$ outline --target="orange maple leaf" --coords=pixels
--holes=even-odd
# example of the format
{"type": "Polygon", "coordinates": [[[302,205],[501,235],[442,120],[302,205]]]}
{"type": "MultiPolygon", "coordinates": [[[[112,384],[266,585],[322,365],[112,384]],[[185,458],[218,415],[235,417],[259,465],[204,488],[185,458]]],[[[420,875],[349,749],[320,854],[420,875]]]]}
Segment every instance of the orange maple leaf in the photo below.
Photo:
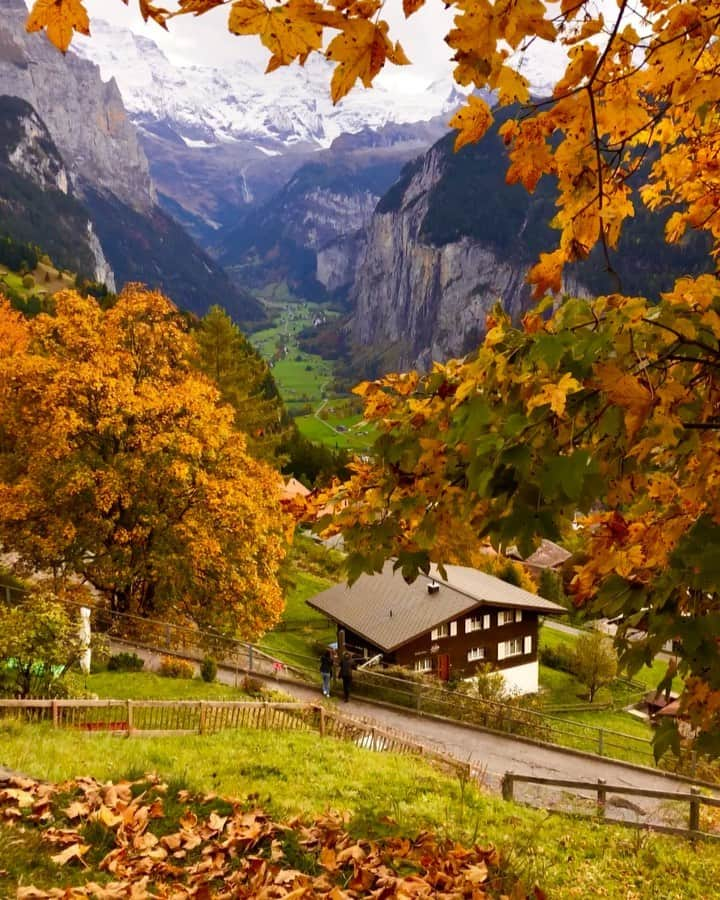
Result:
{"type": "Polygon", "coordinates": [[[27,20],[26,29],[29,33],[45,29],[48,39],[65,54],[72,39],[74,30],[85,35],[90,35],[88,14],[81,0],[36,0],[27,20]]]}

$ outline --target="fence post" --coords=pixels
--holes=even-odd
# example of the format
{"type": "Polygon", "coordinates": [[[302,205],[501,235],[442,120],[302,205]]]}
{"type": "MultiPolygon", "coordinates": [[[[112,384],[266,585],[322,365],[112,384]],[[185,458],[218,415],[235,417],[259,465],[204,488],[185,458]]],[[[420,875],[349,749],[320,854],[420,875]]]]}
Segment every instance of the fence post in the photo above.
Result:
{"type": "Polygon", "coordinates": [[[53,728],[58,728],[58,709],[57,700],[53,699],[52,702],[52,722],[53,728]]]}
{"type": "Polygon", "coordinates": [[[252,645],[248,644],[248,669],[251,673],[253,670],[253,649],[252,645]]]}
{"type": "Polygon", "coordinates": [[[205,731],[206,721],[206,708],[205,701],[201,700],[200,702],[199,721],[199,734],[203,735],[205,731]]]}
{"type": "Polygon", "coordinates": [[[502,779],[501,786],[503,800],[508,801],[514,800],[514,773],[506,772],[502,779]]]}
{"type": "Polygon", "coordinates": [[[317,707],[319,710],[319,730],[320,736],[325,736],[325,710],[324,706],[320,705],[317,707]]]}
{"type": "Polygon", "coordinates": [[[127,724],[128,737],[131,735],[134,729],[133,724],[133,701],[129,699],[126,702],[127,724]]]}
{"type": "Polygon", "coordinates": [[[597,780],[598,785],[597,790],[597,807],[599,816],[604,816],[606,807],[606,780],[599,778],[597,780]]]}
{"type": "Polygon", "coordinates": [[[699,788],[693,787],[689,791],[694,798],[690,800],[689,815],[689,823],[688,827],[691,832],[699,832],[700,828],[700,802],[699,798],[700,794],[699,788]]]}
{"type": "Polygon", "coordinates": [[[416,713],[421,714],[422,689],[419,684],[416,690],[416,713]]]}
{"type": "Polygon", "coordinates": [[[598,755],[603,756],[604,754],[604,732],[601,727],[598,731],[598,755]]]}

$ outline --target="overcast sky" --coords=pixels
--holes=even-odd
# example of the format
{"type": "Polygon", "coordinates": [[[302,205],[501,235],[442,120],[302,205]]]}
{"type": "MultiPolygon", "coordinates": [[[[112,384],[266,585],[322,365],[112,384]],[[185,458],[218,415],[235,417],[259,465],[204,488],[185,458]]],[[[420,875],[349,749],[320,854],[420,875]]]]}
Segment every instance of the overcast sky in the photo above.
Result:
{"type": "MultiPolygon", "coordinates": [[[[92,22],[93,17],[105,19],[115,25],[124,26],[155,41],[176,65],[194,65],[227,66],[239,59],[247,59],[264,68],[269,54],[256,37],[240,37],[232,35],[227,31],[228,6],[221,7],[198,17],[184,16],[170,21],[168,33],[152,22],[144,23],[138,11],[138,0],[129,0],[128,7],[118,0],[86,0],[92,22]]],[[[403,17],[401,0],[390,0],[383,11],[391,26],[391,36],[401,42],[413,65],[409,67],[387,66],[381,75],[386,87],[392,87],[399,77],[404,89],[421,89],[435,79],[446,79],[449,85],[453,66],[450,61],[451,52],[443,39],[452,26],[453,12],[445,8],[443,0],[431,0],[408,20],[403,17]]],[[[522,69],[534,86],[539,87],[557,79],[564,69],[566,61],[562,47],[537,40],[524,58],[522,69]]],[[[617,0],[592,0],[589,6],[602,9],[610,22],[617,11],[617,0]]],[[[163,0],[154,0],[160,7],[163,0]]]]}
{"type": "MultiPolygon", "coordinates": [[[[226,65],[239,58],[250,59],[263,66],[270,55],[256,37],[240,37],[232,35],[227,31],[228,8],[218,8],[198,17],[179,17],[168,23],[168,33],[152,22],[144,23],[139,13],[137,0],[130,0],[128,8],[119,0],[86,0],[91,22],[94,16],[145,35],[157,43],[175,64],[190,64],[220,66],[226,65]]],[[[452,25],[452,16],[438,0],[431,1],[408,21],[403,18],[400,3],[392,3],[396,15],[387,14],[396,40],[400,40],[407,54],[413,63],[413,77],[425,83],[441,77],[447,77],[452,69],[449,60],[451,52],[442,39],[452,25]]],[[[156,0],[158,6],[163,6],[161,0],[156,0]]]]}

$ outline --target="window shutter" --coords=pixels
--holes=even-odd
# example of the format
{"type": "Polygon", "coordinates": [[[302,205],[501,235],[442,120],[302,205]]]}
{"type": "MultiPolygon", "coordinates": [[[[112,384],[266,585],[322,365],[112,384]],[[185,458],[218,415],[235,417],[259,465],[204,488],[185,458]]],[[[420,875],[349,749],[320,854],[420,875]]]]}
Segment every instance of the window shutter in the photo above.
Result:
{"type": "Polygon", "coordinates": [[[431,640],[434,641],[438,640],[438,629],[433,629],[431,632],[431,640]]]}
{"type": "Polygon", "coordinates": [[[490,624],[490,614],[484,614],[483,617],[483,629],[488,629],[491,627],[490,624]]]}
{"type": "Polygon", "coordinates": [[[453,637],[457,635],[457,623],[458,622],[454,621],[450,623],[450,636],[453,637]]]}
{"type": "Polygon", "coordinates": [[[499,642],[497,648],[497,656],[498,660],[504,660],[506,653],[506,646],[505,642],[499,642]]]}
{"type": "Polygon", "coordinates": [[[523,647],[523,651],[526,655],[532,652],[532,636],[528,635],[523,638],[524,645],[523,647]]]}
{"type": "Polygon", "coordinates": [[[515,613],[515,622],[521,622],[522,620],[522,610],[516,610],[515,613]]]}

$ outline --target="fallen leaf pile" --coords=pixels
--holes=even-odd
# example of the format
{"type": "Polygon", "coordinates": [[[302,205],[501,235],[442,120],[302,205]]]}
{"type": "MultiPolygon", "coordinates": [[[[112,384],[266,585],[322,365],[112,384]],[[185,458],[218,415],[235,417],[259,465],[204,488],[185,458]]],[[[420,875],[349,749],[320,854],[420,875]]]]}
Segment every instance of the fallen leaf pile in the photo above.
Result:
{"type": "MultiPolygon", "coordinates": [[[[106,784],[84,777],[55,786],[16,776],[0,786],[0,819],[5,827],[38,827],[49,846],[52,860],[59,866],[76,866],[89,871],[85,885],[44,890],[31,886],[18,888],[16,896],[22,900],[93,898],[100,900],[162,898],[167,900],[251,898],[258,900],[321,898],[344,900],[352,898],[469,898],[473,900],[501,896],[500,856],[495,848],[463,847],[424,831],[415,839],[355,840],[346,830],[349,814],[328,813],[308,823],[298,818],[277,823],[262,811],[210,795],[197,797],[184,790],[171,799],[164,784],[155,778],[106,784]],[[165,813],[172,806],[176,815],[165,813]]],[[[512,897],[526,897],[517,884],[512,897]]]]}

